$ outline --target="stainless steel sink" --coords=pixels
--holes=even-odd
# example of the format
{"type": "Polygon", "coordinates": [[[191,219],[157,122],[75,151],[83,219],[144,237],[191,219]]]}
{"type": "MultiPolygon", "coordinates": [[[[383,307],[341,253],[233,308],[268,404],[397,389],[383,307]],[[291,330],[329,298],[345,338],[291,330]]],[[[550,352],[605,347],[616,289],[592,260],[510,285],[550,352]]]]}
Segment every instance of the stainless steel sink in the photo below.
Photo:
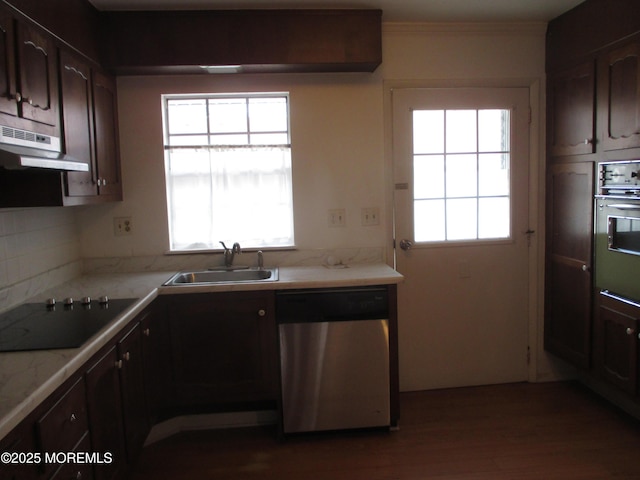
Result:
{"type": "Polygon", "coordinates": [[[179,272],[162,285],[166,286],[205,285],[211,284],[230,283],[263,282],[270,282],[278,280],[278,271],[277,267],[269,267],[271,268],[256,269],[258,268],[213,270],[188,272],[179,272]]]}

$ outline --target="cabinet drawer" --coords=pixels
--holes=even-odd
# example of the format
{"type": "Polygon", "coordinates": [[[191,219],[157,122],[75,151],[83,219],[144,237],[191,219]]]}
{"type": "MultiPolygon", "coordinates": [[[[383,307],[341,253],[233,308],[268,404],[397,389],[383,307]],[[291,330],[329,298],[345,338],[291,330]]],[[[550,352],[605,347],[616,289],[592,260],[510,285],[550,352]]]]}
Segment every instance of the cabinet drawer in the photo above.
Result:
{"type": "MultiPolygon", "coordinates": [[[[90,463],[78,463],[71,462],[62,464],[56,472],[49,480],[90,480],[94,478],[92,464],[90,463]]],[[[87,432],[80,442],[76,446],[73,452],[87,452],[91,451],[89,435],[87,432]]]]}
{"type": "Polygon", "coordinates": [[[40,446],[43,452],[71,451],[88,430],[85,384],[81,377],[55,404],[37,423],[37,430],[40,446]]]}

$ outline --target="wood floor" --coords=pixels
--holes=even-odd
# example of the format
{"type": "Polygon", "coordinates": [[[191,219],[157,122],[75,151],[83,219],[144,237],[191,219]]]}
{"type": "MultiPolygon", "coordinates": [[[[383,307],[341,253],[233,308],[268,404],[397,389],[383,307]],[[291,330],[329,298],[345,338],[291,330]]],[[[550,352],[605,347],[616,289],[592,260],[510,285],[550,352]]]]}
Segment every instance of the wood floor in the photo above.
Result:
{"type": "Polygon", "coordinates": [[[401,480],[444,479],[469,480],[489,479],[566,480],[640,479],[640,423],[614,408],[578,384],[572,383],[547,383],[543,384],[516,384],[401,394],[401,429],[395,432],[371,432],[305,435],[278,441],[271,427],[183,433],[145,448],[130,479],[137,480],[277,479],[282,480],[401,480]]]}

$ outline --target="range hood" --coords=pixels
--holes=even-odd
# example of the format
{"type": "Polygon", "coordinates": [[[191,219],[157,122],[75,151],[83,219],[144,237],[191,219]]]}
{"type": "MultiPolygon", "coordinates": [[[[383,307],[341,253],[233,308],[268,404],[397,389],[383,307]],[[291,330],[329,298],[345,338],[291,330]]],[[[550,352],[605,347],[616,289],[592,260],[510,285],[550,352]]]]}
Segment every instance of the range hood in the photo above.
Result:
{"type": "Polygon", "coordinates": [[[0,166],[9,169],[35,168],[68,171],[89,171],[88,163],[61,153],[61,145],[60,138],[5,126],[0,126],[0,166]]]}

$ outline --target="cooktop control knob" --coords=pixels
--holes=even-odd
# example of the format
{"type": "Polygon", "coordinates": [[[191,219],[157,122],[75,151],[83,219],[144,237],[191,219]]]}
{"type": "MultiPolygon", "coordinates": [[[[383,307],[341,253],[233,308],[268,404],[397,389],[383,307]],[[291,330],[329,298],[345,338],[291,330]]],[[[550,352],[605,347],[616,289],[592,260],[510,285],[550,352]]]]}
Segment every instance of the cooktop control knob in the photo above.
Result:
{"type": "Polygon", "coordinates": [[[89,305],[91,302],[91,298],[88,296],[86,296],[81,299],[81,304],[84,305],[89,305]]]}
{"type": "Polygon", "coordinates": [[[104,296],[99,297],[99,303],[103,305],[108,303],[109,301],[108,295],[107,297],[106,295],[104,296]]]}
{"type": "Polygon", "coordinates": [[[46,307],[50,309],[51,309],[55,308],[56,302],[55,298],[51,297],[52,298],[48,298],[45,302],[46,307]]]}
{"type": "Polygon", "coordinates": [[[72,306],[74,302],[72,297],[67,297],[66,299],[65,297],[64,304],[66,306],[72,306]]]}

